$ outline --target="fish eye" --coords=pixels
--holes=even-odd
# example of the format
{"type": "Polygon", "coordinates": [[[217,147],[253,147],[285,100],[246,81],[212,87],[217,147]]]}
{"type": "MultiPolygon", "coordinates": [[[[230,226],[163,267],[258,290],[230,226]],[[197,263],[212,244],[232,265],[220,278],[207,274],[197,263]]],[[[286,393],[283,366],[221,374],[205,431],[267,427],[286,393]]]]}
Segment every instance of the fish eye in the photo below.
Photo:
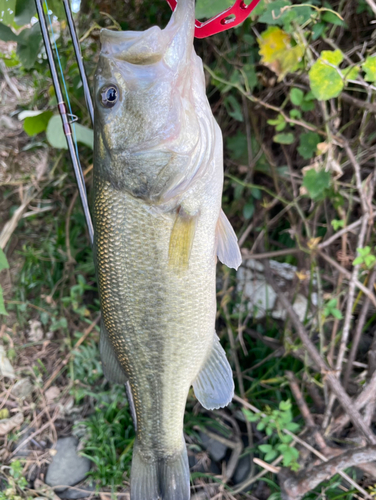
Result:
{"type": "Polygon", "coordinates": [[[119,92],[117,86],[113,84],[109,85],[107,85],[103,87],[100,91],[101,103],[103,107],[107,108],[111,108],[115,105],[118,100],[119,96],[119,92]]]}

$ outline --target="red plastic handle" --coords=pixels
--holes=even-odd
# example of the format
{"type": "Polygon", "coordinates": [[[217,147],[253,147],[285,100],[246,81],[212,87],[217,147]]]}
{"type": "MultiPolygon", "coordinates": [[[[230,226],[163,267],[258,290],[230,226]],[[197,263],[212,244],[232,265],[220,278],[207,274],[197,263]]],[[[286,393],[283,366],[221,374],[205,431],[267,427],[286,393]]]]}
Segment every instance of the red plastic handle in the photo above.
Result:
{"type": "MultiPolygon", "coordinates": [[[[234,27],[243,22],[251,13],[260,1],[261,0],[252,0],[249,6],[245,4],[244,0],[236,0],[233,6],[203,23],[195,19],[195,38],[205,38],[234,27]]],[[[168,3],[173,11],[175,10],[177,4],[177,0],[167,0],[168,3]]]]}

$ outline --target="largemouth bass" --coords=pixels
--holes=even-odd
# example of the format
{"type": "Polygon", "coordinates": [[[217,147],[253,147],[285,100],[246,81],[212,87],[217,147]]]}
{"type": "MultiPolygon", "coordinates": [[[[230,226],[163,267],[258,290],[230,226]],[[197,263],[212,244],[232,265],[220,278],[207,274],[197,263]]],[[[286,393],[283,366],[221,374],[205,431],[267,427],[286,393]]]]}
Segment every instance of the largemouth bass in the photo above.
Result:
{"type": "Polygon", "coordinates": [[[102,47],[95,79],[95,142],[93,217],[95,234],[95,257],[102,313],[100,348],[105,376],[117,384],[129,381],[135,405],[137,421],[137,434],[134,446],[131,473],[131,500],[188,500],[190,496],[189,467],[183,433],[183,420],[187,395],[192,384],[197,398],[206,409],[224,407],[232,400],[234,387],[231,369],[215,331],[216,299],[216,256],[227,266],[237,268],[242,261],[235,234],[221,207],[223,176],[222,138],[205,94],[205,83],[202,62],[193,49],[195,0],[180,0],[165,30],[153,27],[144,32],[117,32],[101,30],[102,47]]]}

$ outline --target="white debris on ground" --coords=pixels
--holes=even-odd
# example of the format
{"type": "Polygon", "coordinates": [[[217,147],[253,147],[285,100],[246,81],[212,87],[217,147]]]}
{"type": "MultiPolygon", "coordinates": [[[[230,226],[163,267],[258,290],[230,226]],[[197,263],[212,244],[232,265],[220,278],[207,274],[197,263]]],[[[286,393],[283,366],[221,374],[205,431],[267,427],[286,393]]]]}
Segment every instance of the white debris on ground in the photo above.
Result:
{"type": "Polygon", "coordinates": [[[36,320],[29,320],[28,324],[30,328],[28,334],[28,339],[32,342],[37,342],[42,340],[44,336],[44,333],[42,328],[42,324],[40,321],[36,320]]]}
{"type": "Polygon", "coordinates": [[[5,349],[1,344],[0,346],[0,378],[5,377],[7,377],[13,379],[15,378],[15,375],[13,367],[10,362],[6,355],[5,349]]]}
{"type": "MultiPolygon", "coordinates": [[[[264,273],[264,266],[258,260],[252,259],[246,259],[242,264],[237,272],[237,291],[242,295],[242,304],[246,304],[247,311],[253,318],[260,319],[269,314],[274,318],[284,320],[286,317],[286,312],[279,301],[277,295],[273,289],[266,281],[264,273]]],[[[289,264],[270,260],[270,266],[273,276],[278,284],[286,293],[291,292],[292,286],[296,291],[297,287],[295,282],[299,280],[297,267],[289,264]]],[[[309,305],[306,297],[301,293],[297,293],[293,292],[288,295],[294,297],[293,308],[301,321],[312,316],[312,311],[307,309],[309,305]]],[[[317,293],[311,293],[311,301],[313,305],[317,306],[317,293]]]]}

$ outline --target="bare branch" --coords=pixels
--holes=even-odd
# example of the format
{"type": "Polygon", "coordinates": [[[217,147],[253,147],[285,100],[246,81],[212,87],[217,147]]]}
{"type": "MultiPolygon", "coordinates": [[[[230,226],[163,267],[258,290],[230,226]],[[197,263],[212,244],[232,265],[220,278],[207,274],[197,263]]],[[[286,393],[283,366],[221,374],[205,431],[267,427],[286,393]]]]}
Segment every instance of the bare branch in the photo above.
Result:
{"type": "MultiPolygon", "coordinates": [[[[351,401],[351,405],[358,411],[362,409],[370,400],[373,394],[376,393],[376,370],[372,376],[367,385],[363,389],[361,393],[353,400],[351,401]]],[[[337,433],[345,426],[351,421],[348,414],[345,413],[335,420],[331,427],[331,433],[337,433]]]]}
{"type": "MultiPolygon", "coordinates": [[[[350,280],[352,279],[352,274],[346,269],[333,259],[322,251],[318,250],[319,255],[325,259],[325,260],[342,273],[344,274],[344,276],[350,280]]],[[[355,284],[366,296],[370,298],[371,302],[376,306],[376,298],[374,294],[365,286],[357,279],[353,279],[355,284]]]]}
{"type": "MultiPolygon", "coordinates": [[[[343,382],[344,388],[346,389],[349,381],[356,355],[361,335],[370,305],[370,299],[368,296],[364,301],[358,320],[353,338],[351,349],[348,360],[343,382]]],[[[371,274],[368,285],[368,288],[371,292],[373,289],[376,277],[376,269],[371,274]]]]}
{"type": "Polygon", "coordinates": [[[375,15],[376,17],[376,2],[375,4],[374,0],[366,0],[367,3],[375,15]]]}
{"type": "MultiPolygon", "coordinates": [[[[349,451],[343,454],[313,468],[309,472],[304,471],[295,476],[289,474],[285,480],[280,482],[283,500],[298,500],[321,483],[347,468],[363,463],[373,462],[376,458],[376,446],[368,446],[363,448],[349,451]]],[[[372,498],[370,495],[365,492],[367,498],[372,498]]]]}
{"type": "Polygon", "coordinates": [[[276,283],[271,273],[269,262],[265,259],[263,262],[265,271],[265,275],[267,280],[277,294],[282,305],[285,309],[301,340],[309,355],[323,375],[343,408],[350,418],[356,428],[366,439],[369,444],[376,445],[376,437],[365,423],[361,415],[354,407],[350,398],[343,388],[335,374],[321,357],[315,346],[309,337],[303,325],[300,321],[296,313],[287,298],[276,283]]]}

